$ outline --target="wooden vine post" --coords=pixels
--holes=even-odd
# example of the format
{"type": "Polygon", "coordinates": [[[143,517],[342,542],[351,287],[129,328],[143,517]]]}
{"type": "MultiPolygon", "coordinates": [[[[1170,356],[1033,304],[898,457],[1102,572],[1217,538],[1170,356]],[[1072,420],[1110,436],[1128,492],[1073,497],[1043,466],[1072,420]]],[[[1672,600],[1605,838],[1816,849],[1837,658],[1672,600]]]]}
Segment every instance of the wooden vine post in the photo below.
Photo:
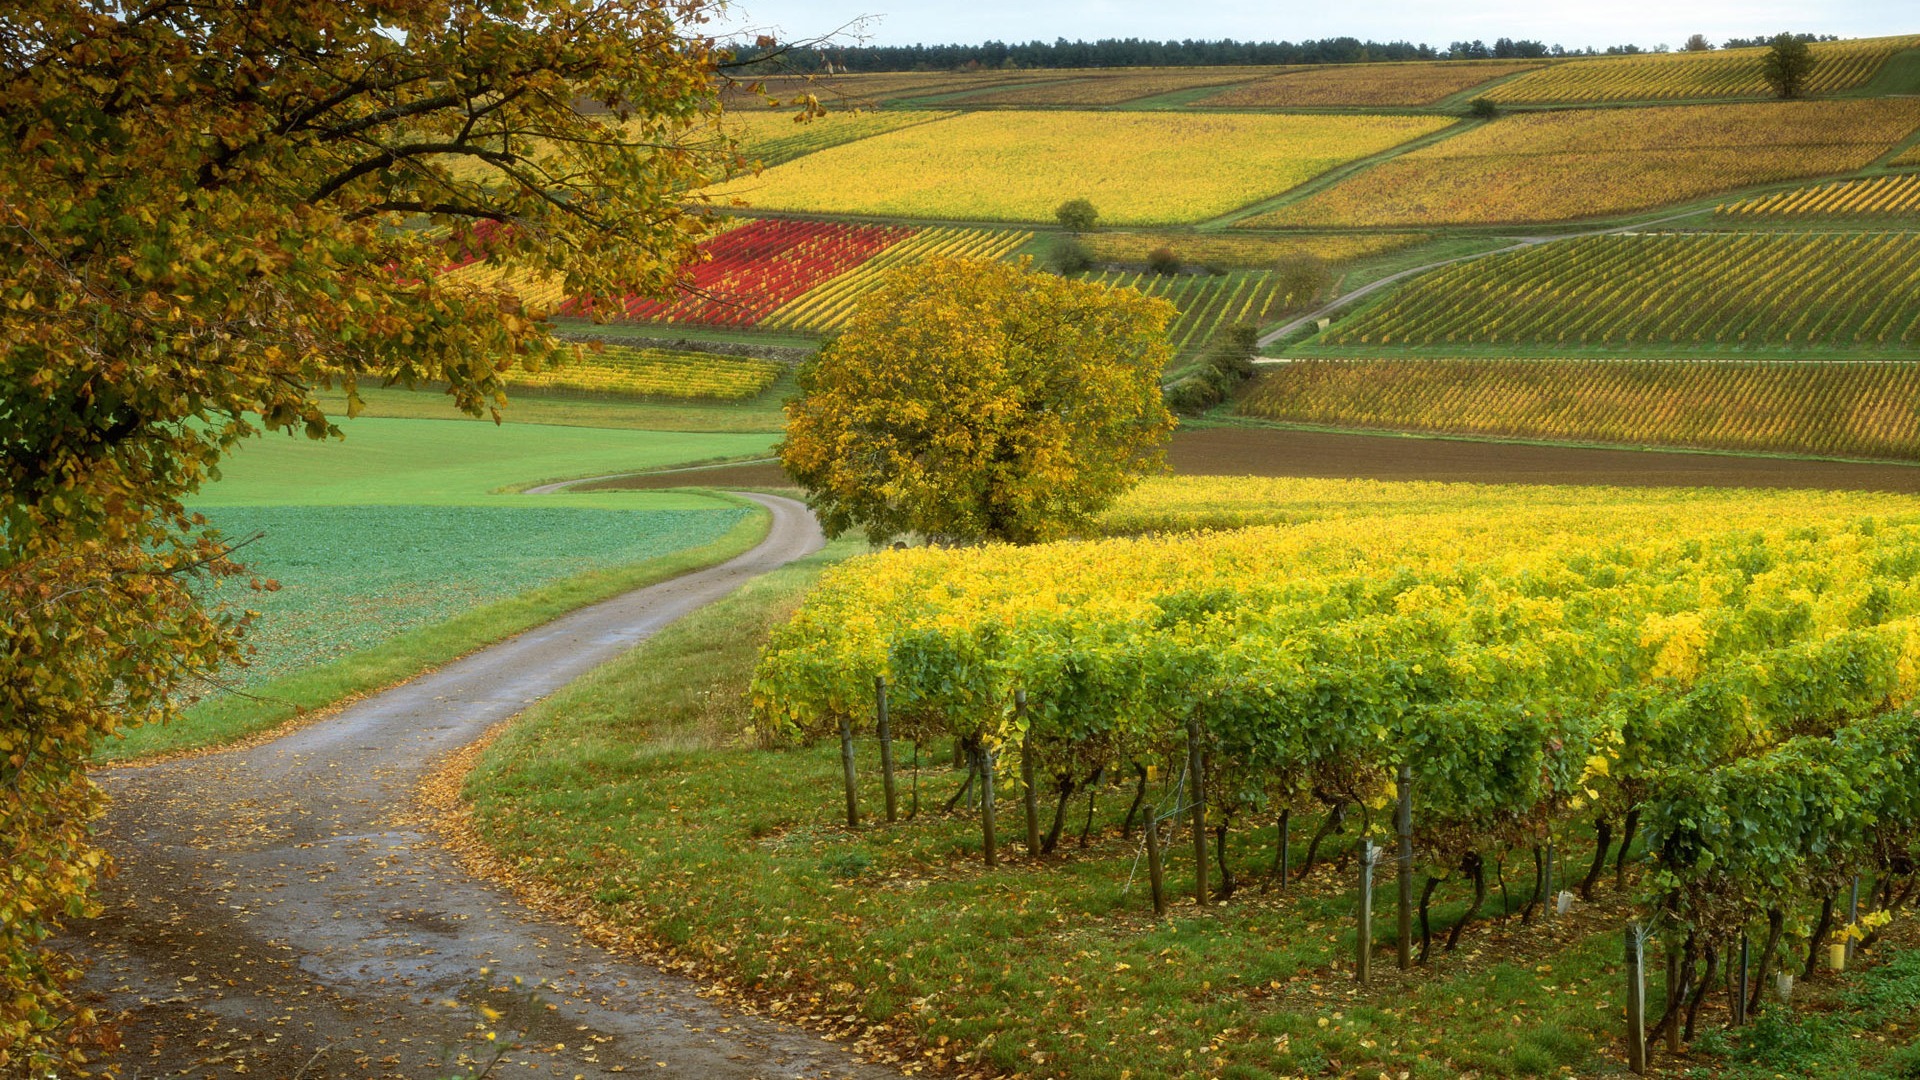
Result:
{"type": "Polygon", "coordinates": [[[1413,963],[1412,938],[1413,879],[1412,827],[1412,773],[1410,764],[1403,763],[1398,770],[1397,791],[1398,802],[1396,820],[1398,839],[1397,866],[1398,901],[1397,926],[1397,959],[1400,970],[1411,970],[1413,963]]]}
{"type": "Polygon", "coordinates": [[[1372,949],[1372,926],[1373,906],[1372,899],[1373,871],[1380,852],[1369,837],[1363,837],[1361,841],[1359,876],[1359,905],[1357,918],[1356,949],[1356,981],[1363,985],[1369,981],[1372,949]]]}
{"type": "Polygon", "coordinates": [[[1205,908],[1209,900],[1208,877],[1208,855],[1205,822],[1204,755],[1200,735],[1200,724],[1197,717],[1189,717],[1188,722],[1189,775],[1191,780],[1191,819],[1192,837],[1195,855],[1195,898],[1198,905],[1205,908]]]}
{"type": "Polygon", "coordinates": [[[1743,931],[1740,937],[1737,971],[1737,992],[1730,1003],[1731,1007],[1731,1024],[1736,1027],[1743,1026],[1746,1021],[1746,1009],[1748,996],[1750,992],[1750,976],[1749,939],[1747,934],[1743,931]]]}
{"type": "Polygon", "coordinates": [[[889,825],[898,822],[895,768],[893,757],[886,683],[884,676],[875,676],[876,705],[876,724],[880,748],[886,816],[889,825]]]}
{"type": "Polygon", "coordinates": [[[1145,807],[1146,845],[1151,893],[1156,916],[1165,916],[1167,907],[1164,883],[1164,867],[1159,832],[1159,820],[1152,804],[1145,807]]]}
{"type": "Polygon", "coordinates": [[[856,772],[853,740],[849,720],[844,714],[839,717],[839,731],[841,742],[841,754],[845,791],[847,827],[857,829],[860,824],[856,780],[856,772]]]}
{"type": "Polygon", "coordinates": [[[980,769],[982,785],[982,821],[985,863],[989,868],[998,866],[995,819],[994,776],[994,763],[992,750],[983,745],[979,751],[980,769]]]}
{"type": "Polygon", "coordinates": [[[1647,1070],[1645,974],[1644,976],[1644,956],[1639,927],[1630,924],[1624,932],[1627,987],[1626,1004],[1627,1008],[1626,1027],[1627,1056],[1630,1070],[1637,1074],[1645,1074],[1647,1070]]]}
{"type": "Polygon", "coordinates": [[[1542,913],[1543,920],[1551,920],[1557,909],[1557,899],[1553,885],[1554,863],[1555,852],[1553,839],[1550,834],[1545,849],[1542,889],[1543,908],[1542,913]]]}
{"type": "MultiPolygon", "coordinates": [[[[1023,734],[1021,753],[1021,771],[1025,817],[1027,854],[1029,858],[1038,858],[1040,851],[1039,813],[1035,783],[1035,771],[1032,732],[1029,727],[1023,734]]],[[[1016,715],[1024,720],[1027,707],[1025,690],[1016,690],[1015,695],[1016,715]]]]}

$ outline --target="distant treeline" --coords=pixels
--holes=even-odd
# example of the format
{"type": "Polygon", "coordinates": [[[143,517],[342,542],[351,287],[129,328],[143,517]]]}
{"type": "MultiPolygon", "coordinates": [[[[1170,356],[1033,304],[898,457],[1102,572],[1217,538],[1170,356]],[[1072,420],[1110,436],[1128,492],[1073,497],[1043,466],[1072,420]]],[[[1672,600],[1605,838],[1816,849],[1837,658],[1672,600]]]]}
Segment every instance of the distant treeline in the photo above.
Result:
{"type": "MultiPolygon", "coordinates": [[[[764,65],[749,65],[754,74],[788,71],[892,72],[1006,68],[1068,68],[1342,64],[1387,61],[1504,59],[1631,54],[1667,51],[1664,45],[1648,49],[1629,44],[1597,49],[1568,49],[1538,41],[1500,37],[1490,45],[1482,41],[1454,42],[1444,49],[1401,41],[1382,43],[1347,36],[1298,42],[1208,41],[1151,41],[1138,38],[1016,43],[989,41],[978,45],[844,46],[789,46],[780,48],[776,59],[764,65]]],[[[1769,36],[1726,41],[1727,48],[1766,44],[1769,36]]],[[[1831,35],[1798,34],[1803,41],[1834,40],[1831,35]]]]}

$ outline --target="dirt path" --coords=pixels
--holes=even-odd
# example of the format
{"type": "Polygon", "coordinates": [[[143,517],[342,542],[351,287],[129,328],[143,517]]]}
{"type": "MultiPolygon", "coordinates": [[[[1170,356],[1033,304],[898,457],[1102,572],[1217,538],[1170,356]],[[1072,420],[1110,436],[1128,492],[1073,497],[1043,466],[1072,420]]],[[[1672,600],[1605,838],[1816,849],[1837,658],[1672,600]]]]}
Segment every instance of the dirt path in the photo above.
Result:
{"type": "Polygon", "coordinates": [[[767,541],[737,559],[587,608],[438,670],[264,746],[159,766],[105,770],[96,776],[115,798],[104,835],[122,870],[105,892],[103,917],[78,927],[70,946],[96,961],[85,985],[111,1011],[128,1010],[122,1077],[249,1074],[277,1079],[462,1076],[447,1048],[485,1055],[493,1047],[475,1027],[480,1002],[505,1011],[500,1038],[529,1027],[528,1047],[503,1059],[495,1077],[634,1075],[733,1078],[897,1076],[801,1030],[731,1013],[699,997],[692,982],[607,955],[568,927],[541,922],[504,894],[470,877],[408,815],[412,790],[437,760],[679,617],[820,546],[820,531],[801,505],[790,500],[753,495],[775,515],[767,541]],[[543,989],[537,1006],[489,989],[515,976],[543,989]]]}

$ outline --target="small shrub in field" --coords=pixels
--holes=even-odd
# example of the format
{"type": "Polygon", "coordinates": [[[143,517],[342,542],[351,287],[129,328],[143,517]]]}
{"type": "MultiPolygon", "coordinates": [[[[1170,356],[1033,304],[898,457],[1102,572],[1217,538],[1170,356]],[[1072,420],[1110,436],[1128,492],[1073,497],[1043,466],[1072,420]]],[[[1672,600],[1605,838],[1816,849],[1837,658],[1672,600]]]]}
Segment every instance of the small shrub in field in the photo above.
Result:
{"type": "Polygon", "coordinates": [[[1055,272],[1062,275],[1072,275],[1086,271],[1094,265],[1094,254],[1087,244],[1075,237],[1066,237],[1059,240],[1054,244],[1049,254],[1048,263],[1055,272]]]}
{"type": "Polygon", "coordinates": [[[1171,274],[1178,273],[1181,268],[1181,263],[1177,255],[1169,247],[1159,247],[1148,253],[1146,262],[1149,270],[1157,274],[1171,274]]]}
{"type": "Polygon", "coordinates": [[[1473,117],[1483,119],[1491,119],[1499,116],[1499,106],[1490,99],[1483,97],[1478,97],[1469,102],[1468,109],[1468,114],[1473,117]]]}

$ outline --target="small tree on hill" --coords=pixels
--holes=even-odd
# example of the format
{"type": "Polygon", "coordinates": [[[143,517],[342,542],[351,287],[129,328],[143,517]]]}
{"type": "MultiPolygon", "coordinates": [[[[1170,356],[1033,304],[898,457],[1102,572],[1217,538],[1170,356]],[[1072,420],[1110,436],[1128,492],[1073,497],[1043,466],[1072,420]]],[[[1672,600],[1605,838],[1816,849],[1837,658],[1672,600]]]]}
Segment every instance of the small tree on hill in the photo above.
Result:
{"type": "Polygon", "coordinates": [[[1694,33],[1687,38],[1681,47],[1682,51],[1691,52],[1702,52],[1711,51],[1714,47],[1704,34],[1694,33]]]}
{"type": "Polygon", "coordinates": [[[1152,250],[1148,253],[1146,261],[1148,269],[1153,273],[1165,275],[1178,273],[1181,268],[1181,260],[1171,248],[1163,246],[1152,250]]]}
{"type": "Polygon", "coordinates": [[[1789,99],[1801,96],[1814,62],[1810,48],[1806,42],[1792,33],[1784,32],[1772,38],[1762,62],[1762,76],[1780,98],[1789,99]]]}
{"type": "Polygon", "coordinates": [[[1082,198],[1075,198],[1062,203],[1056,210],[1056,219],[1062,227],[1076,233],[1086,232],[1093,229],[1098,219],[1098,211],[1089,200],[1082,198]]]}
{"type": "Polygon", "coordinates": [[[1027,266],[988,261],[937,260],[893,271],[841,334],[799,371],[801,396],[789,404],[786,436],[777,450],[785,468],[804,488],[829,537],[860,528],[875,543],[909,531],[952,541],[1038,542],[1070,535],[1162,461],[1161,448],[1174,423],[1162,400],[1158,378],[1170,355],[1164,332],[1175,311],[1169,303],[1133,292],[1031,272],[1027,266]]]}
{"type": "Polygon", "coordinates": [[[1491,119],[1499,116],[1499,106],[1492,100],[1485,97],[1477,97],[1468,103],[1468,114],[1473,117],[1483,119],[1491,119]]]}
{"type": "Polygon", "coordinates": [[[1275,289],[1285,307],[1290,310],[1308,307],[1320,299],[1333,284],[1332,272],[1323,260],[1309,255],[1301,255],[1283,259],[1276,264],[1275,289]]]}

